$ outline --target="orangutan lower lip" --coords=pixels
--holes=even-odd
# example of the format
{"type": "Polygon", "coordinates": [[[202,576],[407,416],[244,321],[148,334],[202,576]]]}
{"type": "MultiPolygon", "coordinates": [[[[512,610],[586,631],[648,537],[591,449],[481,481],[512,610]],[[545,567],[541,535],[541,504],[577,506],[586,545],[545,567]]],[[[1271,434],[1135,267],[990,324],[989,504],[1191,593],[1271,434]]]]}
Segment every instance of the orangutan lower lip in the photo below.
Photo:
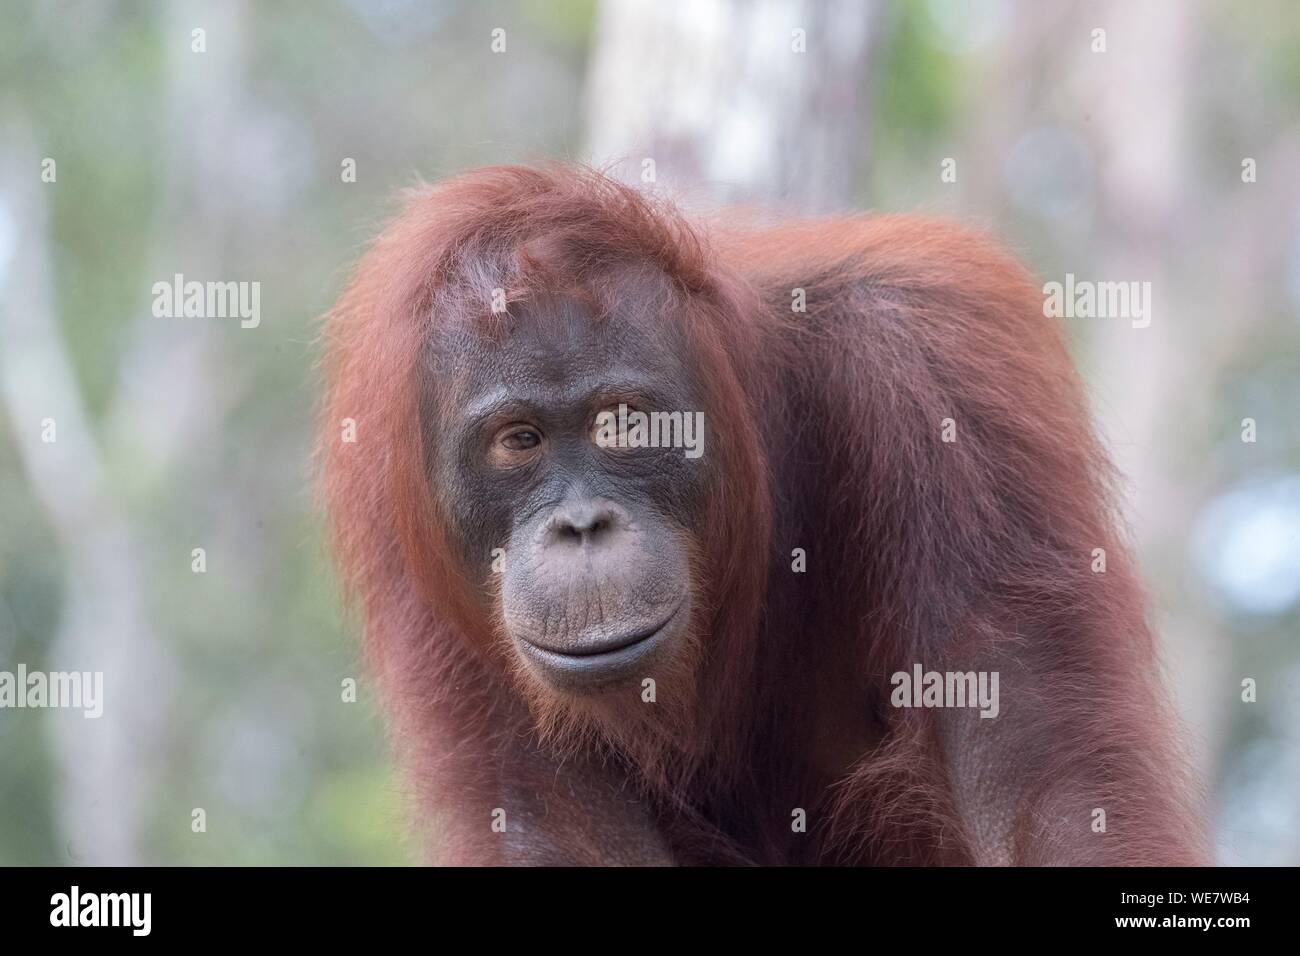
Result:
{"type": "Polygon", "coordinates": [[[595,691],[610,684],[633,678],[650,662],[681,619],[687,603],[684,599],[663,622],[655,626],[584,647],[581,652],[559,651],[542,647],[522,638],[516,642],[523,658],[555,687],[576,693],[595,691]]]}
{"type": "Polygon", "coordinates": [[[523,643],[528,644],[530,648],[548,656],[577,660],[596,659],[615,660],[661,634],[676,617],[681,608],[680,602],[668,616],[659,623],[626,635],[622,635],[594,644],[571,650],[562,650],[543,646],[524,639],[523,643]]]}
{"type": "Polygon", "coordinates": [[[671,619],[671,615],[664,622],[628,636],[617,638],[606,643],[573,651],[558,652],[566,656],[579,657],[593,657],[616,653],[625,649],[631,648],[651,638],[662,630],[671,619]]]}

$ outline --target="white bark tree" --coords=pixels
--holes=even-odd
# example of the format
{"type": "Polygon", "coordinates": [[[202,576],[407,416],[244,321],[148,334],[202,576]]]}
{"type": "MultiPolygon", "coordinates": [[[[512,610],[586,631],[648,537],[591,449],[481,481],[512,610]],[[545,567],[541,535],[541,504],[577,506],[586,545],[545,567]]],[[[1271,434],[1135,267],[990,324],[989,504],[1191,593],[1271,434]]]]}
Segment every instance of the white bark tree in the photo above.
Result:
{"type": "Polygon", "coordinates": [[[807,210],[829,210],[852,203],[867,152],[868,64],[880,23],[875,3],[858,0],[667,0],[605,0],[600,9],[588,82],[587,159],[597,166],[614,165],[615,174],[629,181],[658,182],[685,199],[789,204],[807,210]]]}

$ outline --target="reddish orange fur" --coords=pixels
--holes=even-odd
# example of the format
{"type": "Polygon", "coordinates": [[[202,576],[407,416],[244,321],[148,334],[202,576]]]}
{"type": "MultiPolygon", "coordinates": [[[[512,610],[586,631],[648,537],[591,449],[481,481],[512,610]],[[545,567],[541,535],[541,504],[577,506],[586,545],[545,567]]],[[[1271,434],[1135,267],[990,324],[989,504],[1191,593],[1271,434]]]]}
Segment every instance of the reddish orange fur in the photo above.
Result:
{"type": "Polygon", "coordinates": [[[677,859],[809,862],[1194,862],[1203,859],[1199,825],[1173,751],[1139,587],[1109,509],[1111,478],[1058,327],[1043,317],[1040,294],[1023,270],[981,235],[936,220],[872,215],[752,228],[717,222],[708,241],[673,210],[588,170],[508,167],[480,170],[414,194],[362,261],[328,323],[321,455],[340,568],[366,619],[367,647],[390,700],[398,741],[443,860],[499,860],[491,835],[453,821],[459,809],[484,814],[509,777],[518,737],[542,734],[529,760],[590,755],[628,780],[650,805],[677,859]],[[501,283],[512,302],[567,289],[604,301],[609,266],[649,264],[670,278],[677,306],[663,320],[681,322],[708,387],[706,407],[725,424],[710,431],[723,476],[694,545],[702,611],[696,617],[697,656],[684,655],[678,702],[654,713],[548,697],[516,673],[496,619],[480,612],[447,544],[424,472],[418,358],[433,324],[487,299],[486,289],[501,283]],[[918,661],[930,669],[1003,668],[1007,715],[997,738],[955,716],[888,708],[889,675],[918,661]],[[790,808],[808,810],[810,833],[790,833],[790,808]],[[791,574],[789,552],[807,548],[811,572],[791,574]],[[1090,833],[1092,807],[1107,809],[1108,833],[1090,833]],[[960,440],[940,443],[940,420],[955,418],[960,440]],[[790,312],[792,288],[807,288],[807,313],[790,312]],[[358,442],[339,442],[340,421],[357,420],[358,442]],[[1090,572],[1092,548],[1107,549],[1107,573],[1090,572]]]}

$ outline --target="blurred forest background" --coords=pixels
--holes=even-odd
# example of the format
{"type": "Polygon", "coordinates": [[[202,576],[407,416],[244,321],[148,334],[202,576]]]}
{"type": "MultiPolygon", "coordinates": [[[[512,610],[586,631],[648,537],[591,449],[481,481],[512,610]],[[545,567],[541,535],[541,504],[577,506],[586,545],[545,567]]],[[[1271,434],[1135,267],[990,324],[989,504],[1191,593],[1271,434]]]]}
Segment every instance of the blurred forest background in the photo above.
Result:
{"type": "Polygon", "coordinates": [[[1294,0],[1070,3],[997,0],[630,0],[498,3],[463,0],[298,0],[283,2],[0,2],[0,669],[104,670],[106,703],[99,721],[58,710],[0,710],[0,863],[396,863],[414,860],[374,698],[359,668],[355,626],[342,618],[310,489],[316,325],[401,188],[481,164],[557,157],[589,159],[638,180],[652,157],[659,188],[691,205],[750,200],[788,209],[924,210],[970,218],[1002,234],[1042,277],[1152,281],[1155,313],[1145,330],[1122,320],[1066,320],[1102,427],[1128,480],[1128,515],[1150,585],[1170,677],[1210,788],[1221,861],[1300,865],[1300,7],[1294,0]],[[262,321],[154,318],[150,287],[173,277],[262,282],[262,321]],[[1242,702],[1242,679],[1258,681],[1258,702],[1242,702]],[[358,678],[358,702],[343,701],[342,681],[358,678]],[[44,419],[57,420],[57,443],[41,442],[44,419]],[[191,551],[202,547],[208,570],[193,573],[191,551]],[[192,832],[193,809],[206,811],[206,833],[192,832]],[[1245,418],[1256,422],[1257,441],[1242,441],[1245,418]]]}

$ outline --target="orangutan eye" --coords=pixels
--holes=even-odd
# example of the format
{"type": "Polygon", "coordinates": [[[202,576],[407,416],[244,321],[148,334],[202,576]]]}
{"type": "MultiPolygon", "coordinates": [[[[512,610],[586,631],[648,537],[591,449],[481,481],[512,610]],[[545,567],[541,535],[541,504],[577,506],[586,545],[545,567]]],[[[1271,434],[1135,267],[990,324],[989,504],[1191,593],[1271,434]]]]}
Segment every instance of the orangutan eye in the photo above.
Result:
{"type": "Polygon", "coordinates": [[[623,403],[602,409],[595,417],[591,432],[592,441],[599,447],[617,449],[627,447],[627,440],[629,425],[629,416],[639,416],[640,412],[636,407],[623,403]]]}
{"type": "Polygon", "coordinates": [[[530,428],[517,428],[502,435],[499,441],[502,446],[511,451],[527,451],[537,447],[541,442],[541,437],[538,432],[530,428]]]}

